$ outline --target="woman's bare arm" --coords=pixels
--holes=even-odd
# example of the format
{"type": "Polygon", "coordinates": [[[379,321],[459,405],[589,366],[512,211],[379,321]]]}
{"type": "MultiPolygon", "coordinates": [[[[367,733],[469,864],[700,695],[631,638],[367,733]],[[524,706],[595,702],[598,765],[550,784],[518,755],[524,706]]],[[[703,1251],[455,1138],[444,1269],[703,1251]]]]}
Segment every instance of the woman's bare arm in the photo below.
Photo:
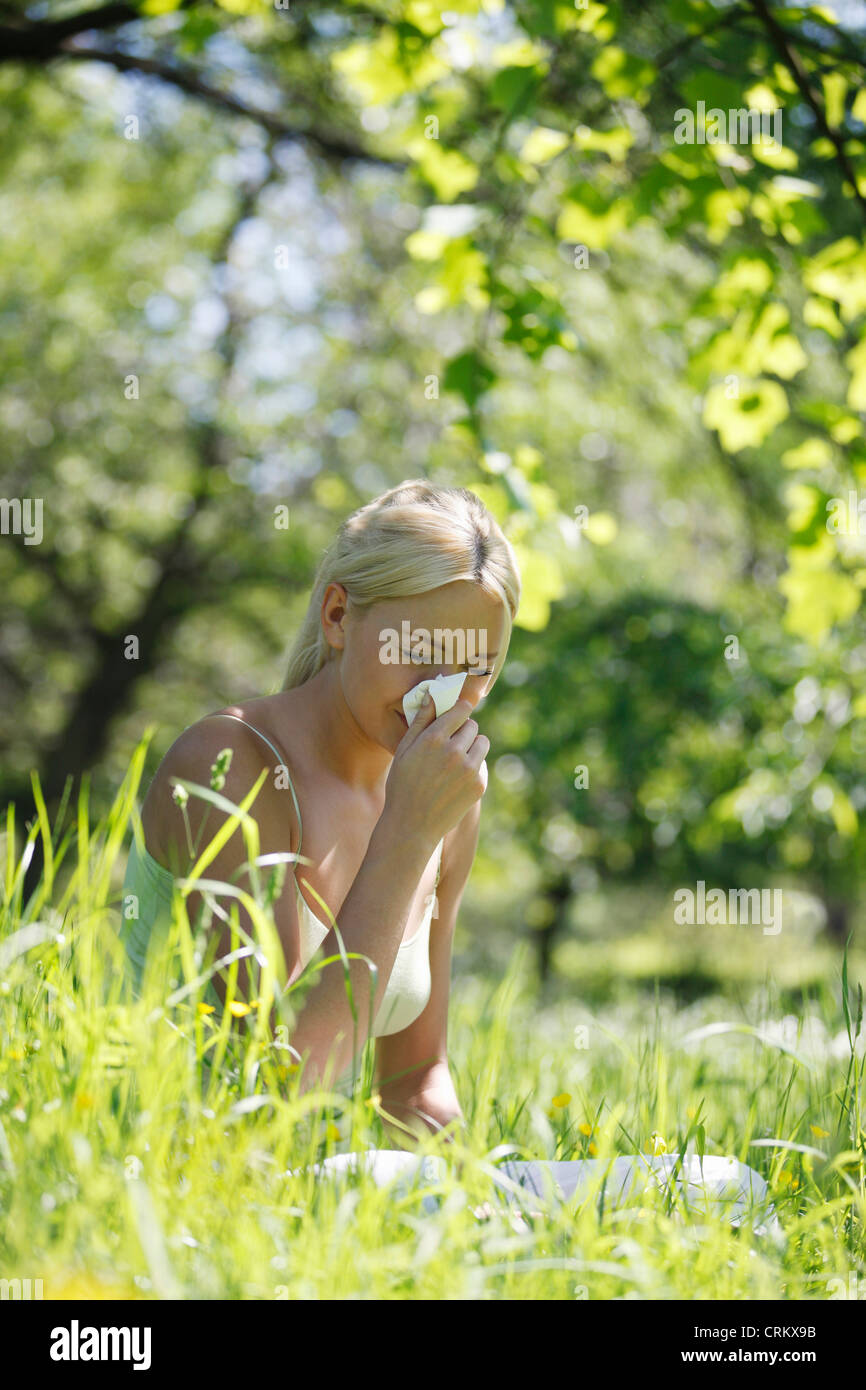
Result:
{"type": "MultiPolygon", "coordinates": [[[[290,1043],[300,1056],[309,1053],[301,1078],[301,1092],[323,1081],[329,1056],[333,1083],[351,1063],[354,1045],[356,1058],[369,1037],[402,941],[414,896],[432,852],[427,840],[407,840],[384,811],[373,831],[365,856],[340,911],[337,924],[346,953],[363,953],[378,967],[375,985],[367,962],[356,958],[348,962],[349,980],[357,1017],[357,1028],[353,1020],[342,960],[334,960],[321,969],[299,1013],[290,1043]]],[[[313,959],[339,955],[337,933],[331,928],[313,959]]]]}
{"type": "MultiPolygon", "coordinates": [[[[143,812],[145,836],[164,845],[169,867],[177,874],[187,874],[198,856],[190,857],[189,834],[199,854],[229,818],[226,813],[191,792],[186,808],[186,818],[171,796],[175,778],[208,786],[211,766],[224,746],[232,746],[233,756],[220,793],[239,806],[268,764],[256,736],[241,729],[229,731],[202,720],[177,741],[162,765],[143,812]]],[[[340,911],[338,925],[346,951],[366,954],[379,968],[371,1016],[376,1017],[403,937],[417,886],[433,851],[427,839],[407,840],[384,812],[370,839],[367,852],[340,911]]],[[[354,1028],[342,962],[338,960],[318,971],[288,1040],[298,1056],[310,1052],[300,1081],[303,1092],[322,1080],[330,1054],[337,1060],[330,1074],[335,1081],[351,1061],[354,1028]]],[[[271,767],[249,813],[258,821],[261,854],[297,849],[298,824],[288,791],[278,787],[271,767]]],[[[282,893],[274,904],[274,920],[286,960],[288,985],[302,974],[296,888],[290,862],[282,893]]],[[[201,876],[226,882],[252,893],[242,830],[238,827],[201,876]]],[[[369,1035],[370,985],[372,977],[365,960],[349,962],[352,994],[358,1015],[356,1051],[360,1052],[369,1035]]],[[[226,912],[237,903],[240,928],[255,940],[255,928],[245,908],[233,897],[221,896],[216,899],[226,912]]],[[[253,997],[246,958],[238,966],[238,992],[241,1000],[253,997]]],[[[317,950],[314,961],[340,954],[333,928],[317,950]]],[[[231,925],[214,921],[220,932],[216,959],[231,951],[231,925]]],[[[192,891],[187,898],[187,913],[193,926],[204,903],[203,895],[192,891]]],[[[225,1004],[226,986],[219,973],[212,978],[218,998],[225,1004]]],[[[280,1022],[274,1009],[271,1019],[272,1030],[280,1022]]]]}

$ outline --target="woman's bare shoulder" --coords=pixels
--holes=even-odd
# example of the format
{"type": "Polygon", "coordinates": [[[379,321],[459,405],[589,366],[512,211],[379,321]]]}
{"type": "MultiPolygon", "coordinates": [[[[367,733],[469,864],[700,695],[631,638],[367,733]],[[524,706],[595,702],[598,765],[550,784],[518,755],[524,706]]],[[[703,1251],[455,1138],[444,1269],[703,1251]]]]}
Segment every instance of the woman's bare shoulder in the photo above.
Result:
{"type": "MultiPolygon", "coordinates": [[[[209,787],[213,767],[222,751],[230,747],[232,755],[223,790],[224,795],[237,802],[252,786],[263,768],[273,769],[274,755],[265,742],[240,718],[253,720],[250,710],[251,703],[244,706],[232,706],[207,714],[183,730],[166,752],[153,779],[142,807],[142,823],[148,848],[159,859],[168,839],[174,839],[178,828],[174,823],[180,813],[172,797],[176,778],[209,787]],[[229,711],[242,717],[229,719],[222,716],[229,711]]],[[[266,813],[272,799],[269,791],[274,779],[267,777],[255,801],[260,811],[266,813]]]]}

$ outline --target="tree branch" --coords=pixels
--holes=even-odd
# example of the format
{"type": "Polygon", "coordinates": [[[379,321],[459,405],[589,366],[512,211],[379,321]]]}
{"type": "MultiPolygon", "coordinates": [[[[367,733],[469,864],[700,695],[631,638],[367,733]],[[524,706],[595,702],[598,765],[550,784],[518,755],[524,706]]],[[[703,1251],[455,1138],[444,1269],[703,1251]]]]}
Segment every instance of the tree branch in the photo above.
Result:
{"type": "MultiPolygon", "coordinates": [[[[3,61],[21,61],[28,62],[45,61],[56,55],[66,41],[80,33],[116,28],[129,23],[144,22],[155,17],[141,14],[136,4],[127,3],[110,3],[96,9],[78,12],[57,20],[19,23],[0,26],[0,51],[3,61]]],[[[178,13],[200,4],[200,0],[181,0],[173,13],[178,13]]]]}
{"type": "Polygon", "coordinates": [[[809,76],[798,53],[789,42],[789,35],[780,25],[764,0],[749,0],[760,19],[784,63],[794,80],[804,101],[812,111],[821,131],[834,147],[837,161],[845,176],[852,186],[855,198],[866,216],[866,197],[860,192],[856,174],[844,146],[844,139],[840,132],[832,130],[827,120],[825,111],[810,81],[809,76]]]}
{"type": "Polygon", "coordinates": [[[328,159],[354,159],[390,168],[400,172],[405,170],[406,162],[375,154],[338,134],[324,133],[321,129],[293,127],[273,113],[247,104],[237,97],[210,84],[191,68],[167,65],[160,61],[126,53],[119,50],[95,48],[70,43],[60,49],[63,56],[79,60],[105,62],[124,72],[137,72],[163,80],[191,95],[239,115],[252,119],[277,138],[305,142],[328,159]]]}

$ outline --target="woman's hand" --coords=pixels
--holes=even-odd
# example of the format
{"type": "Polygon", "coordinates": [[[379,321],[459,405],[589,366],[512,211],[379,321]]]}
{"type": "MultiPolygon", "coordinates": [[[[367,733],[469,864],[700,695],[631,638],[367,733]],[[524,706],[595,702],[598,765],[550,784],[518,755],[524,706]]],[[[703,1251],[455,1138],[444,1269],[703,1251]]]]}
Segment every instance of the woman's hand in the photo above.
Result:
{"type": "Polygon", "coordinates": [[[473,707],[468,700],[460,700],[436,719],[434,703],[428,692],[419,712],[396,749],[386,784],[386,797],[382,817],[392,820],[401,835],[428,842],[431,850],[461,819],[486,790],[488,775],[485,759],[490,747],[489,739],[479,733],[477,723],[469,716],[473,707]]]}

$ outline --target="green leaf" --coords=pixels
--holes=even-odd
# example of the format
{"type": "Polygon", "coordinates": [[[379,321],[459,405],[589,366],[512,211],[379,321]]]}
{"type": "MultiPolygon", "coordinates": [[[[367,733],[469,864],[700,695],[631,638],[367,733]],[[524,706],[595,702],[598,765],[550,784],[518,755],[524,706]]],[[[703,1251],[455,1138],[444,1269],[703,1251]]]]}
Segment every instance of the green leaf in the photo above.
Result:
{"type": "MultiPolygon", "coordinates": [[[[860,606],[861,592],[853,580],[827,567],[827,546],[823,545],[810,547],[792,547],[788,554],[790,569],[778,580],[778,587],[788,601],[784,622],[785,630],[796,636],[801,636],[814,643],[819,643],[834,626],[851,618],[860,606]]],[[[831,537],[826,535],[831,551],[835,550],[831,537]]]]}
{"type": "Polygon", "coordinates": [[[346,84],[363,100],[371,104],[387,104],[412,91],[419,91],[448,74],[449,67],[432,52],[429,45],[421,43],[413,50],[391,27],[385,26],[373,41],[360,40],[331,54],[331,64],[346,84]]]}
{"type": "Polygon", "coordinates": [[[472,409],[480,396],[488,390],[496,379],[496,375],[482,360],[474,350],[470,350],[450,360],[447,365],[443,381],[445,389],[460,394],[472,409]]]}
{"type": "Polygon", "coordinates": [[[573,137],[575,146],[582,150],[596,150],[607,154],[613,163],[623,163],[634,141],[634,133],[626,126],[603,131],[593,130],[585,125],[579,125],[573,137]]]}
{"type": "Polygon", "coordinates": [[[539,75],[534,69],[525,67],[507,67],[498,72],[488,88],[488,100],[495,109],[504,110],[511,110],[520,106],[529,92],[540,80],[539,75]]]}
{"type": "Polygon", "coordinates": [[[816,436],[805,440],[802,444],[783,453],[781,457],[782,466],[789,469],[819,469],[832,462],[833,454],[832,446],[827,440],[816,436]]]}
{"type": "Polygon", "coordinates": [[[866,310],[866,248],[853,237],[848,236],[826,247],[806,264],[803,274],[803,282],[810,291],[836,301],[839,305],[842,319],[847,324],[866,310]]]}
{"type": "Polygon", "coordinates": [[[544,163],[557,155],[570,144],[569,135],[549,127],[537,126],[527,137],[520,150],[520,158],[534,164],[544,163]]]}
{"type": "Polygon", "coordinates": [[[530,549],[519,542],[512,540],[522,579],[522,587],[520,607],[514,624],[530,631],[541,631],[546,627],[549,620],[551,602],[563,596],[565,587],[560,565],[553,556],[530,549]]]}
{"type": "Polygon", "coordinates": [[[568,195],[557,220],[556,234],[559,239],[585,245],[589,248],[604,249],[627,224],[629,219],[630,203],[625,197],[608,203],[594,184],[583,182],[569,188],[568,195]]]}
{"type": "Polygon", "coordinates": [[[825,73],[822,79],[824,92],[825,112],[828,125],[833,129],[837,129],[844,123],[845,101],[848,85],[847,78],[840,72],[825,73]]]}
{"type": "Polygon", "coordinates": [[[598,55],[592,64],[591,73],[603,87],[607,95],[613,99],[628,98],[641,102],[648,100],[648,89],[657,74],[657,69],[652,63],[627,52],[615,45],[609,44],[598,55]]]}
{"type": "MultiPolygon", "coordinates": [[[[415,305],[421,313],[437,313],[447,306],[465,302],[475,309],[485,309],[490,301],[487,287],[488,269],[487,259],[468,236],[451,240],[442,249],[439,266],[429,285],[415,296],[415,305]]],[[[413,234],[423,240],[413,242],[414,252],[423,251],[427,259],[434,245],[425,239],[428,234],[422,233],[413,234]]]]}
{"type": "Polygon", "coordinates": [[[450,203],[462,192],[467,191],[476,185],[479,175],[478,165],[460,151],[443,149],[438,141],[420,137],[408,143],[407,151],[416,162],[416,167],[422,176],[434,189],[438,198],[444,203],[450,203]]]}
{"type": "Polygon", "coordinates": [[[747,447],[759,446],[768,436],[790,413],[786,392],[777,383],[764,379],[755,381],[739,380],[739,396],[731,400],[728,395],[728,387],[723,383],[716,384],[705,394],[703,420],[708,427],[718,430],[722,445],[728,452],[735,453],[747,447]]]}

